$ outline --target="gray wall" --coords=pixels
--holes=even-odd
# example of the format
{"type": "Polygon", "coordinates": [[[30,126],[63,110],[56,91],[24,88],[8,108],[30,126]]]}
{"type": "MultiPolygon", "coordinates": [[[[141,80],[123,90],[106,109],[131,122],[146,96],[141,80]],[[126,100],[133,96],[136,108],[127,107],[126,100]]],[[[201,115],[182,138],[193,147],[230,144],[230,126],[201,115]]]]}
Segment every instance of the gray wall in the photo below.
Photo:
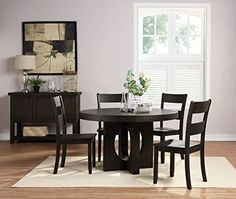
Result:
{"type": "MultiPolygon", "coordinates": [[[[19,73],[14,68],[14,62],[13,57],[17,54],[21,54],[22,42],[21,21],[44,21],[70,20],[77,21],[78,29],[79,85],[82,95],[82,109],[96,107],[96,100],[95,96],[96,92],[116,92],[124,90],[122,85],[125,78],[126,72],[128,67],[133,65],[133,0],[42,0],[38,1],[28,0],[0,0],[0,90],[0,133],[9,132],[9,98],[6,94],[11,91],[16,91],[20,89],[19,78],[19,73]]],[[[208,131],[209,135],[215,138],[219,137],[232,139],[235,134],[236,108],[235,104],[236,94],[235,90],[236,86],[235,82],[236,70],[236,39],[235,35],[236,29],[235,23],[236,15],[236,0],[198,0],[172,1],[168,0],[150,1],[141,1],[137,0],[134,2],[192,2],[196,3],[205,2],[210,2],[212,6],[212,21],[211,26],[212,32],[211,37],[212,41],[211,71],[210,94],[213,102],[209,120],[208,131]]],[[[82,132],[96,130],[96,123],[82,121],[82,132]]]]}

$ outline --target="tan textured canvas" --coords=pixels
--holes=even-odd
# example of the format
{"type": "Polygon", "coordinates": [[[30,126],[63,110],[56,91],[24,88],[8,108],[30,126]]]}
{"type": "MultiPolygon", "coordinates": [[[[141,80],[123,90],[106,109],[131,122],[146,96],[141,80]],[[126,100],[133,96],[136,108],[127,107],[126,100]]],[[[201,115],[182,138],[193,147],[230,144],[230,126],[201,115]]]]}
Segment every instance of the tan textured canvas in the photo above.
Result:
{"type": "Polygon", "coordinates": [[[23,136],[46,136],[48,133],[48,127],[41,126],[39,127],[34,127],[36,126],[32,127],[31,126],[29,127],[24,127],[23,132],[23,136]]]}

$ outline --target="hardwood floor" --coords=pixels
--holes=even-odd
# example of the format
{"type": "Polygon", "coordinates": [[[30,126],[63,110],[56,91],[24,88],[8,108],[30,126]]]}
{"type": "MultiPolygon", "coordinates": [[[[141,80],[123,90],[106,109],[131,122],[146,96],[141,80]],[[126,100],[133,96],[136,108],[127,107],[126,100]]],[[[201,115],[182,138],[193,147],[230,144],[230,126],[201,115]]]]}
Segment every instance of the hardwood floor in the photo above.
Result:
{"type": "MultiPolygon", "coordinates": [[[[33,168],[43,161],[47,156],[55,154],[55,145],[51,143],[18,143],[12,145],[5,141],[0,141],[0,149],[1,153],[0,158],[0,199],[11,198],[22,198],[26,199],[30,198],[34,199],[41,198],[112,198],[119,198],[121,199],[126,198],[130,199],[131,198],[186,198],[236,198],[236,189],[199,188],[194,188],[190,191],[185,188],[11,188],[12,185],[26,174],[33,168]]],[[[206,147],[206,156],[225,156],[236,169],[236,142],[207,142],[206,147]]],[[[75,145],[69,147],[69,155],[79,154],[81,155],[86,154],[86,147],[75,145]]],[[[197,152],[192,155],[199,155],[197,152]]],[[[185,180],[184,175],[182,180],[185,180]]]]}

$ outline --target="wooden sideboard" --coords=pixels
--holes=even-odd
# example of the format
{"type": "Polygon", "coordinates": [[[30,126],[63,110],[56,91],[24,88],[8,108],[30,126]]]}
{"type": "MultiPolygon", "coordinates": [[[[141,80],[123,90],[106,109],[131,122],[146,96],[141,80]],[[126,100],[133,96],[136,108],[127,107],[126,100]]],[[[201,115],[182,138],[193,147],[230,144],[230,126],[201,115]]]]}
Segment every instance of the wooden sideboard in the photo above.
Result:
{"type": "Polygon", "coordinates": [[[63,99],[65,105],[66,117],[67,123],[71,123],[73,126],[73,133],[80,133],[80,121],[79,117],[80,105],[80,98],[81,92],[61,92],[57,93],[43,92],[36,93],[32,92],[28,93],[18,92],[11,92],[7,94],[10,96],[10,143],[14,143],[16,141],[30,141],[28,142],[39,141],[46,142],[51,141],[55,141],[55,135],[51,134],[42,137],[38,136],[23,136],[23,126],[44,126],[54,124],[54,116],[52,108],[50,99],[52,96],[61,95],[63,99]]]}

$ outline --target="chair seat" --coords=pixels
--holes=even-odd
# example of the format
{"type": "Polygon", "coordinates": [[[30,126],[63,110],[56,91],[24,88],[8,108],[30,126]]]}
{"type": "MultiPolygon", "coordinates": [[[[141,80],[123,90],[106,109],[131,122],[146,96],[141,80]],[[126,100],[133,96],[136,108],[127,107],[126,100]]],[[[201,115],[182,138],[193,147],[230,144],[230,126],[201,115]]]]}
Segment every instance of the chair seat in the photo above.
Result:
{"type": "MultiPolygon", "coordinates": [[[[166,149],[170,148],[175,149],[185,149],[185,142],[184,140],[170,139],[171,140],[167,140],[159,143],[157,143],[153,145],[159,147],[157,148],[161,150],[162,149],[166,149]]],[[[200,142],[198,142],[190,141],[190,148],[197,146],[200,146],[200,142]]]]}
{"type": "Polygon", "coordinates": [[[62,142],[79,143],[87,143],[93,141],[95,138],[96,134],[65,134],[67,135],[63,135],[61,136],[61,140],[62,142]]]}
{"type": "Polygon", "coordinates": [[[174,134],[172,135],[179,134],[180,130],[178,129],[171,128],[165,127],[156,127],[158,128],[154,128],[153,133],[155,135],[161,135],[162,134],[171,135],[174,134]]]}

